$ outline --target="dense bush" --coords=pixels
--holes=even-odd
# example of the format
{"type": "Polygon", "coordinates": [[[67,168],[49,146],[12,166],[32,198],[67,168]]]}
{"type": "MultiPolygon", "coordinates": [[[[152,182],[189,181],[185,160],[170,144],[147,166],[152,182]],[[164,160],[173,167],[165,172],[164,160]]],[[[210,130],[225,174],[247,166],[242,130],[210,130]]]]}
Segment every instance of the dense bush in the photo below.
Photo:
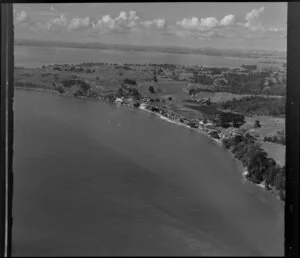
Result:
{"type": "Polygon", "coordinates": [[[220,127],[227,128],[231,126],[231,125],[236,128],[238,128],[244,124],[245,122],[245,118],[244,116],[240,114],[236,114],[231,112],[218,112],[218,113],[215,118],[214,121],[215,122],[217,126],[222,126],[220,127]]]}
{"type": "Polygon", "coordinates": [[[257,65],[242,65],[241,67],[246,69],[249,70],[256,70],[257,69],[257,65]]]}
{"type": "Polygon", "coordinates": [[[264,137],[264,141],[267,142],[271,142],[284,145],[286,144],[286,139],[285,135],[283,131],[279,131],[277,134],[277,135],[270,136],[268,137],[264,137]]]}
{"type": "Polygon", "coordinates": [[[155,89],[154,86],[150,85],[152,86],[149,86],[148,91],[149,89],[149,92],[154,94],[155,93],[155,89]]]}
{"type": "Polygon", "coordinates": [[[86,91],[90,89],[92,87],[89,84],[81,80],[75,80],[71,79],[73,80],[64,80],[60,83],[62,83],[64,87],[69,88],[75,85],[76,85],[80,86],[83,91],[86,91]]]}
{"type": "Polygon", "coordinates": [[[255,120],[254,124],[254,128],[260,128],[261,126],[261,125],[259,120],[255,120]]]}
{"type": "Polygon", "coordinates": [[[194,80],[196,83],[200,83],[206,85],[212,85],[213,83],[213,79],[210,77],[204,74],[205,75],[196,75],[194,78],[194,80]]]}
{"type": "Polygon", "coordinates": [[[260,144],[256,142],[254,137],[249,134],[244,135],[237,135],[231,138],[223,138],[223,146],[226,148],[231,150],[235,157],[241,161],[244,167],[246,167],[248,171],[247,178],[251,181],[258,184],[264,182],[267,188],[274,187],[279,193],[281,199],[284,200],[285,192],[285,167],[280,167],[273,159],[268,157],[266,152],[261,149],[260,144]]]}
{"type": "Polygon", "coordinates": [[[129,87],[123,84],[121,87],[120,86],[116,92],[116,97],[123,97],[127,98],[132,97],[137,100],[140,100],[142,98],[142,94],[135,88],[129,87]]]}
{"type": "Polygon", "coordinates": [[[234,100],[227,101],[221,104],[221,108],[226,109],[245,114],[260,115],[276,116],[285,115],[285,97],[280,98],[276,98],[257,96],[249,96],[251,97],[246,97],[236,100],[238,99],[232,99],[234,100]]]}
{"type": "Polygon", "coordinates": [[[126,78],[126,80],[125,78],[123,82],[127,84],[133,85],[137,85],[137,84],[136,80],[134,80],[126,78]]]}
{"type": "MultiPolygon", "coordinates": [[[[268,91],[264,90],[265,86],[265,81],[269,74],[268,72],[253,72],[247,74],[229,73],[225,74],[225,78],[227,82],[226,87],[222,89],[223,91],[238,94],[263,94],[276,95],[280,95],[285,96],[286,92],[285,82],[277,83],[272,85],[268,91]]],[[[221,91],[217,86],[214,91],[221,91]]]]}
{"type": "Polygon", "coordinates": [[[62,86],[58,86],[57,89],[58,92],[62,94],[66,91],[65,90],[62,86]]]}

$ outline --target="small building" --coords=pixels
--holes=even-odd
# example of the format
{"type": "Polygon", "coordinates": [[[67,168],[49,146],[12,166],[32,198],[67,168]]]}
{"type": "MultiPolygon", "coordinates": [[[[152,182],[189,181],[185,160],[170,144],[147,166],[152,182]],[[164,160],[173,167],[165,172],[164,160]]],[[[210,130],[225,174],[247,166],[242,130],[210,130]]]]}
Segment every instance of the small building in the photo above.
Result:
{"type": "Polygon", "coordinates": [[[208,123],[206,123],[205,126],[205,128],[210,129],[214,129],[216,128],[212,125],[214,124],[208,123]]]}
{"type": "Polygon", "coordinates": [[[116,98],[115,101],[115,103],[123,103],[123,99],[121,98],[116,98]]]}

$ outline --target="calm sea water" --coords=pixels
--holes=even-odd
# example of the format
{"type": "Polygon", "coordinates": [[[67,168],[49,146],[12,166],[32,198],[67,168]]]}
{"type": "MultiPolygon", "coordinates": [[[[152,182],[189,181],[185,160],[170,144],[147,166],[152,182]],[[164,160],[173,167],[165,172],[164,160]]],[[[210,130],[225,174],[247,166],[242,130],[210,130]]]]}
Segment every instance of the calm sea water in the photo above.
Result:
{"type": "Polygon", "coordinates": [[[144,64],[148,63],[165,64],[197,65],[212,66],[238,67],[244,64],[257,64],[259,59],[222,57],[190,54],[181,54],[148,52],[120,51],[116,50],[82,49],[55,47],[45,47],[23,46],[15,46],[15,63],[19,66],[33,67],[40,65],[70,63],[95,62],[112,63],[125,63],[144,64]]]}
{"type": "Polygon", "coordinates": [[[121,108],[103,103],[60,96],[56,94],[16,90],[15,95],[14,163],[15,187],[13,210],[14,219],[13,230],[13,256],[52,256],[65,255],[69,256],[116,255],[283,255],[284,246],[283,213],[283,204],[267,192],[254,185],[242,182],[240,173],[235,162],[228,153],[205,136],[183,127],[168,123],[149,113],[121,108]]]}

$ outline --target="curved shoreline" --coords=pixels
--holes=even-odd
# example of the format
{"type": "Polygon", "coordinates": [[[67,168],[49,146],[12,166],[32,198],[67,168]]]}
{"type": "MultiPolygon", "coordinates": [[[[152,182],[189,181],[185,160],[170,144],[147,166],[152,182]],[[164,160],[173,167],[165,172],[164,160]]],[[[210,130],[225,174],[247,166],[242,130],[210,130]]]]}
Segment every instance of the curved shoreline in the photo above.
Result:
{"type": "MultiPolygon", "coordinates": [[[[202,129],[198,128],[192,128],[186,124],[175,121],[159,113],[151,111],[146,108],[145,104],[141,104],[138,108],[134,108],[135,110],[139,110],[154,114],[158,116],[161,119],[169,123],[178,124],[176,125],[182,126],[189,129],[206,136],[214,142],[219,146],[223,146],[222,140],[219,140],[214,138],[207,133],[202,129]]],[[[242,181],[250,183],[257,186],[258,187],[262,188],[268,192],[269,192],[277,199],[281,201],[283,201],[279,198],[278,194],[274,193],[274,191],[270,190],[268,190],[264,183],[265,182],[263,182],[259,184],[254,183],[247,179],[247,177],[246,177],[248,173],[247,169],[245,167],[241,166],[241,173],[242,181]]],[[[28,90],[45,92],[57,94],[61,96],[73,97],[75,96],[67,94],[62,94],[54,90],[48,90],[35,88],[15,87],[15,89],[28,90]]],[[[99,101],[103,103],[108,103],[116,105],[116,103],[114,102],[105,101],[105,100],[101,98],[93,99],[88,97],[84,97],[82,96],[80,97],[75,97],[76,98],[99,101]]],[[[240,161],[233,156],[231,152],[229,152],[234,160],[240,162],[240,161]]],[[[129,108],[128,106],[120,105],[120,106],[129,108]]]]}

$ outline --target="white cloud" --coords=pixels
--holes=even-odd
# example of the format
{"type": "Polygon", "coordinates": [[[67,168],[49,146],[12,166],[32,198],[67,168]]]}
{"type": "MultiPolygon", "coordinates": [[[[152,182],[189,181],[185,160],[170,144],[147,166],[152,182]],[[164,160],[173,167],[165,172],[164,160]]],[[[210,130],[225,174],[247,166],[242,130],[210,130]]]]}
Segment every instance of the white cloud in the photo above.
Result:
{"type": "Polygon", "coordinates": [[[163,19],[157,19],[153,20],[153,21],[157,28],[162,28],[166,25],[166,21],[163,19]]]}
{"type": "Polygon", "coordinates": [[[50,7],[47,11],[38,11],[23,9],[23,11],[14,10],[14,19],[16,26],[37,31],[52,31],[56,32],[63,31],[68,32],[82,30],[94,33],[94,35],[98,35],[109,32],[122,33],[144,33],[150,35],[170,35],[176,37],[180,37],[183,39],[208,39],[216,38],[239,39],[255,37],[284,37],[286,34],[286,30],[275,26],[263,27],[261,23],[261,17],[264,11],[264,7],[252,10],[245,14],[244,20],[238,20],[234,14],[228,14],[221,17],[212,17],[196,18],[198,17],[184,18],[170,25],[164,18],[156,18],[145,20],[138,16],[136,11],[122,11],[114,17],[108,14],[93,20],[90,16],[84,17],[69,17],[70,13],[61,13],[56,9],[55,5],[50,7]]]}
{"type": "Polygon", "coordinates": [[[111,31],[126,32],[128,32],[141,31],[143,27],[145,29],[150,28],[161,29],[165,27],[166,23],[167,22],[163,19],[155,19],[147,21],[142,20],[137,14],[135,11],[132,10],[128,12],[122,11],[120,12],[119,16],[118,16],[114,18],[110,16],[112,15],[106,15],[101,18],[96,22],[92,22],[92,30],[95,34],[95,32],[99,32],[100,34],[111,31]]]}
{"type": "Polygon", "coordinates": [[[62,12],[59,17],[53,18],[48,22],[47,26],[48,30],[58,31],[62,29],[67,26],[68,22],[68,21],[64,14],[62,12]]]}
{"type": "Polygon", "coordinates": [[[78,18],[74,18],[69,22],[68,26],[68,30],[70,31],[75,30],[79,30],[89,28],[91,27],[91,22],[90,17],[81,18],[77,17],[78,18]]]}
{"type": "Polygon", "coordinates": [[[147,21],[142,21],[140,24],[145,27],[150,28],[152,27],[153,28],[161,29],[165,27],[166,23],[167,22],[163,19],[153,19],[155,20],[147,21]]]}
{"type": "Polygon", "coordinates": [[[177,21],[176,24],[183,27],[183,28],[190,29],[195,29],[197,28],[199,23],[199,19],[195,17],[191,18],[192,19],[185,18],[181,21],[177,21]]]}
{"type": "Polygon", "coordinates": [[[177,23],[175,24],[182,27],[185,29],[194,29],[205,30],[210,29],[217,26],[219,23],[218,19],[217,19],[214,17],[201,18],[200,21],[197,17],[193,17],[191,18],[184,18],[183,20],[175,22],[177,23]]]}
{"type": "Polygon", "coordinates": [[[29,19],[29,17],[26,11],[22,10],[22,11],[18,13],[19,12],[15,12],[15,22],[18,23],[23,23],[28,21],[29,19]]]}
{"type": "Polygon", "coordinates": [[[221,18],[220,25],[223,26],[227,26],[232,25],[235,21],[235,16],[233,14],[229,14],[229,15],[224,16],[222,20],[221,18]]]}
{"type": "Polygon", "coordinates": [[[246,23],[244,25],[245,27],[250,29],[251,30],[263,30],[263,26],[261,24],[260,19],[259,19],[261,15],[264,11],[264,7],[262,5],[262,7],[258,9],[254,9],[247,13],[245,17],[246,23]]]}
{"type": "Polygon", "coordinates": [[[60,15],[60,14],[53,6],[52,4],[50,7],[50,11],[58,15],[60,15]]]}
{"type": "Polygon", "coordinates": [[[247,13],[245,19],[248,21],[250,21],[254,19],[259,17],[262,12],[263,14],[264,10],[264,6],[262,6],[262,7],[258,9],[254,9],[247,13]]]}
{"type": "Polygon", "coordinates": [[[212,28],[218,25],[219,21],[214,17],[208,17],[203,19],[202,17],[201,21],[200,26],[206,28],[212,28]]]}

